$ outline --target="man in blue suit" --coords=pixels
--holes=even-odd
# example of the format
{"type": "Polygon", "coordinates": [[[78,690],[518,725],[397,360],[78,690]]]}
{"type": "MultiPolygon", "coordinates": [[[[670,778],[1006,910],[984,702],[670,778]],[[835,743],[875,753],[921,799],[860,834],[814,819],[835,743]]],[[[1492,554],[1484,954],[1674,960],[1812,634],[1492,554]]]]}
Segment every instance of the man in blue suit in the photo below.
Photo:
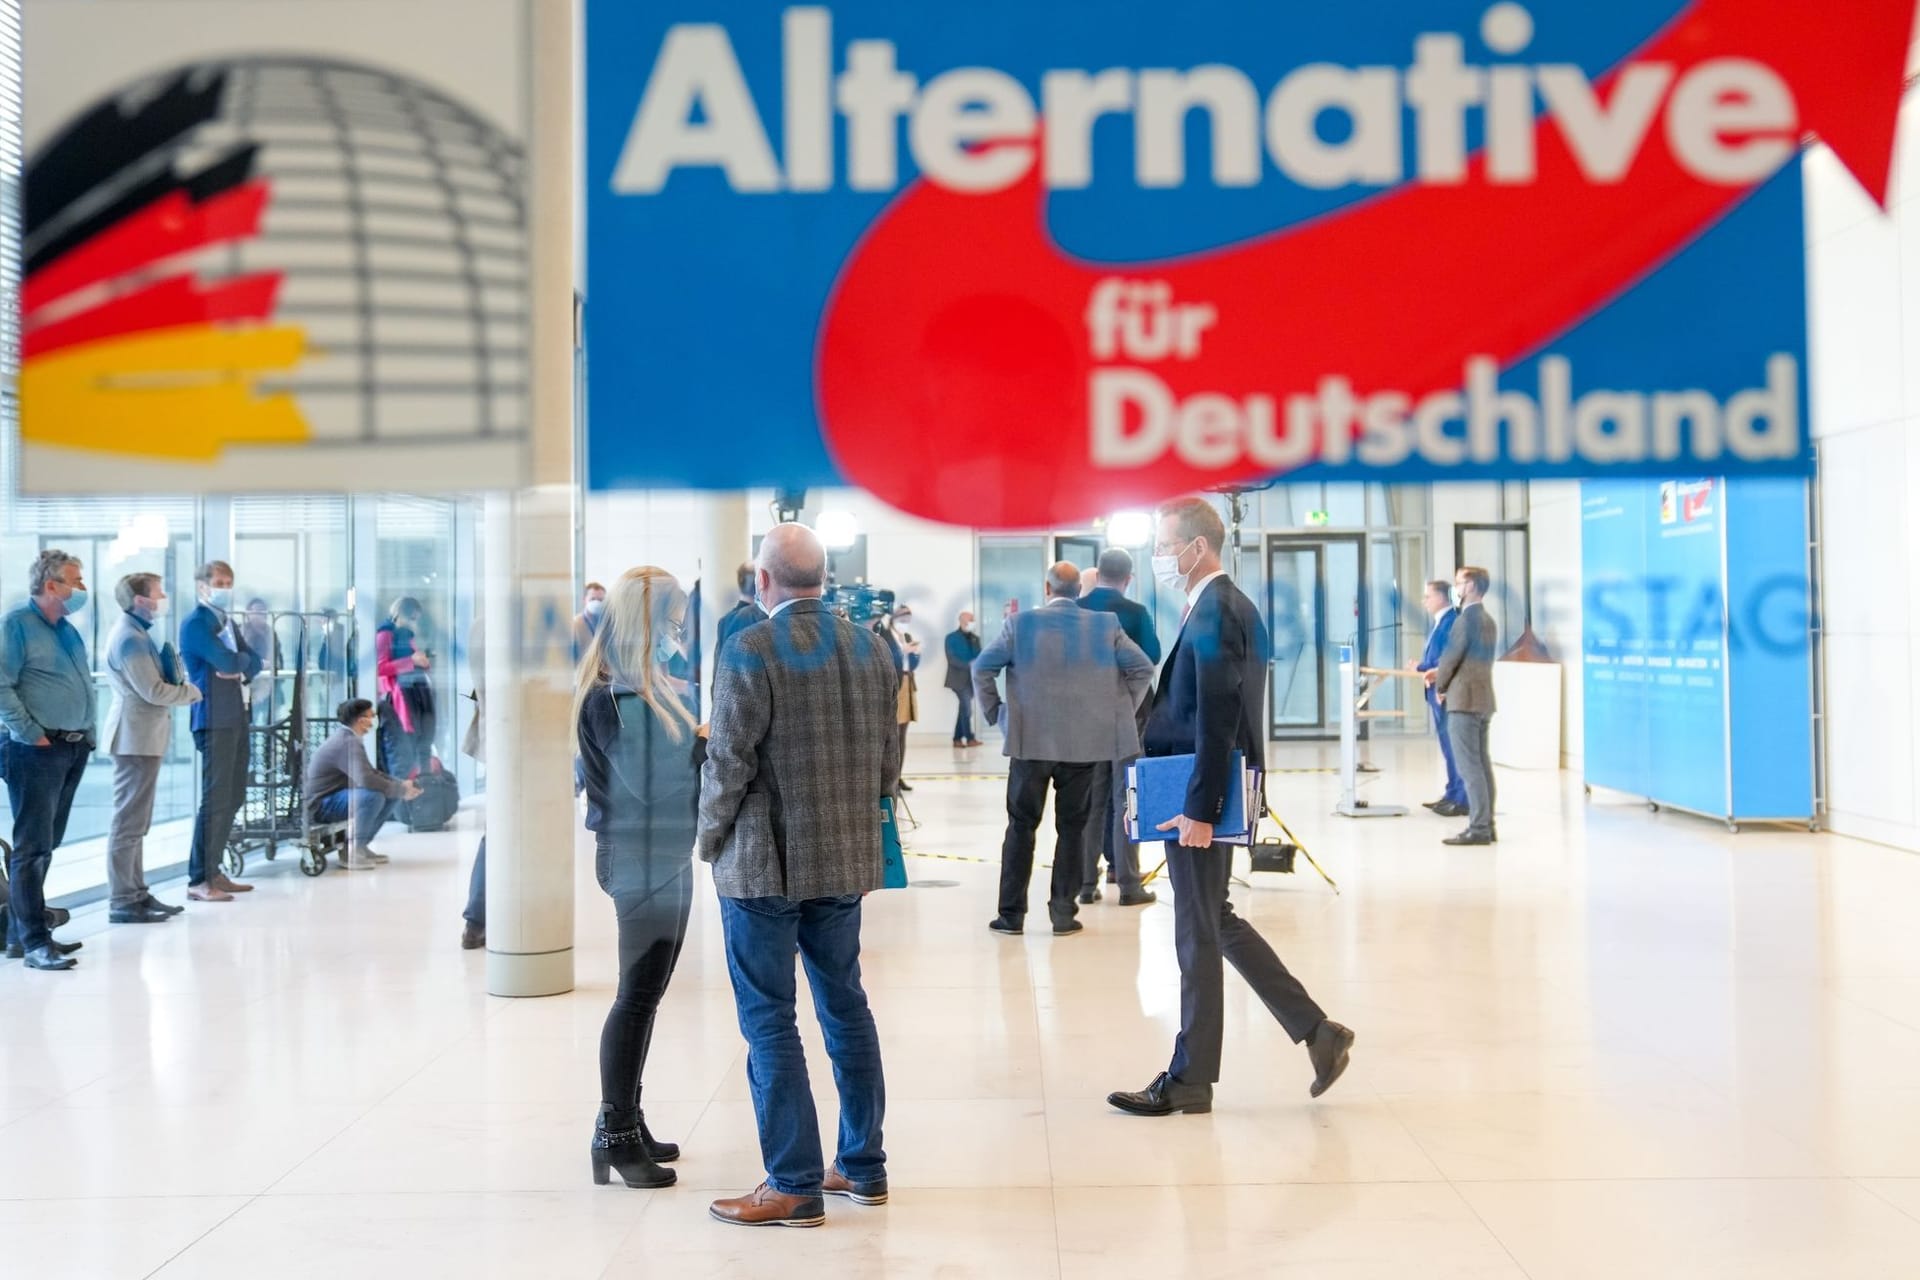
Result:
{"type": "MultiPolygon", "coordinates": [[[[1079,902],[1089,905],[1100,900],[1098,881],[1100,859],[1106,857],[1111,880],[1119,886],[1121,906],[1142,906],[1155,902],[1157,894],[1141,887],[1137,845],[1127,838],[1124,823],[1126,772],[1137,756],[1114,761],[1111,769],[1096,777],[1086,841],[1079,902]]],[[[1118,547],[1105,549],[1098,562],[1096,587],[1079,598],[1082,609],[1112,613],[1119,619],[1123,631],[1157,667],[1162,654],[1151,613],[1144,605],[1125,596],[1133,574],[1133,559],[1127,551],[1118,547]]],[[[1151,696],[1139,706],[1137,719],[1143,734],[1151,707],[1151,696]]]]}
{"type": "MultiPolygon", "coordinates": [[[[1457,769],[1449,736],[1447,709],[1430,683],[1425,688],[1425,697],[1439,742],[1446,773],[1445,791],[1441,800],[1425,803],[1424,807],[1444,817],[1458,817],[1468,813],[1468,799],[1465,785],[1457,769]]],[[[1435,579],[1427,584],[1423,604],[1434,621],[1422,658],[1416,670],[1424,672],[1436,669],[1445,651],[1459,611],[1452,603],[1451,583],[1435,579]]]]}
{"type": "Polygon", "coordinates": [[[188,899],[195,902],[224,902],[253,887],[235,883],[223,873],[220,863],[236,816],[244,802],[250,752],[247,690],[263,665],[231,617],[233,570],[226,562],[212,561],[196,570],[196,587],[200,604],[181,626],[180,652],[189,682],[200,690],[202,699],[191,708],[190,728],[201,759],[201,794],[190,850],[188,899]]]}
{"type": "Polygon", "coordinates": [[[1296,1044],[1306,1045],[1315,1075],[1309,1094],[1320,1097],[1348,1066],[1354,1032],[1328,1018],[1263,937],[1233,910],[1228,894],[1235,846],[1215,842],[1214,829],[1236,784],[1232,756],[1239,751],[1250,768],[1263,768],[1269,635],[1254,604],[1225,574],[1219,553],[1225,542],[1224,523],[1209,501],[1193,496],[1161,507],[1153,570],[1162,588],[1184,597],[1181,630],[1162,670],[1143,746],[1147,757],[1192,754],[1195,758],[1183,813],[1161,826],[1169,834],[1165,852],[1174,896],[1176,956],[1181,976],[1181,1024],[1170,1065],[1143,1090],[1111,1093],[1108,1104],[1126,1113],[1153,1116],[1211,1111],[1213,1084],[1219,1079],[1224,1025],[1223,961],[1232,964],[1296,1044]]]}

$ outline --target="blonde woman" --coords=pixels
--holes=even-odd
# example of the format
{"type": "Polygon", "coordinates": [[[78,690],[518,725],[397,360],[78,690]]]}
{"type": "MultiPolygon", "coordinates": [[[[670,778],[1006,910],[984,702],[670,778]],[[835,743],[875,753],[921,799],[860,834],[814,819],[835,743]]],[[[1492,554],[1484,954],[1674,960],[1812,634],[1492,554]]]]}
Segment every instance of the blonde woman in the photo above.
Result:
{"type": "Polygon", "coordinates": [[[657,1010],[681,950],[688,924],[693,884],[691,853],[695,841],[698,775],[694,761],[695,718],[666,665],[684,650],[689,598],[670,573],[643,566],[624,573],[610,591],[602,621],[582,658],[574,706],[577,746],[588,804],[587,827],[596,834],[596,877],[616,906],[620,967],[618,991],[603,1030],[600,1055],[602,1100],[591,1153],[595,1184],[605,1185],[615,1170],[629,1187],[657,1188],[674,1184],[676,1174],[662,1165],[678,1157],[678,1146],[653,1139],[642,1112],[642,1073],[657,1010]]]}

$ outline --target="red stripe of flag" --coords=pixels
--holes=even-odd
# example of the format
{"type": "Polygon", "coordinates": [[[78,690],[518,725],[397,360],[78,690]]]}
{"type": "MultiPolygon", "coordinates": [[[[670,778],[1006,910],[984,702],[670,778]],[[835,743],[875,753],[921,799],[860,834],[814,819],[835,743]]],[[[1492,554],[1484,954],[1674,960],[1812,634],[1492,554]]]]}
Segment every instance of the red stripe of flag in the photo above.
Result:
{"type": "Polygon", "coordinates": [[[270,193],[269,183],[260,179],[194,205],[183,191],[171,194],[103,232],[31,274],[22,287],[22,312],[27,316],[51,302],[79,290],[196,249],[257,235],[270,193]]]}
{"type": "Polygon", "coordinates": [[[57,350],[120,336],[185,325],[270,319],[282,278],[279,272],[238,277],[203,289],[190,275],[175,276],[61,320],[28,329],[22,341],[22,359],[30,359],[57,350]]]}

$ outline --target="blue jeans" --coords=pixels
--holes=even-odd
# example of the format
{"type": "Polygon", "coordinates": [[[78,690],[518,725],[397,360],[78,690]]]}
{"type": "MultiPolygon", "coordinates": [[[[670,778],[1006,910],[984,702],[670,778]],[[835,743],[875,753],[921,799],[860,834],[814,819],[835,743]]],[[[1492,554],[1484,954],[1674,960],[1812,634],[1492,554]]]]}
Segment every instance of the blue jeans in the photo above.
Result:
{"type": "Polygon", "coordinates": [[[879,1183],[886,1175],[881,1133],[885,1107],[885,1087],[877,1030],[862,986],[859,962],[862,897],[850,895],[797,902],[782,898],[720,899],[725,947],[742,1032],[749,1045],[749,1075],[767,1183],[784,1195],[820,1196],[825,1173],[817,1115],[796,1020],[795,950],[804,962],[841,1101],[837,1168],[856,1188],[879,1183]]]}
{"type": "Polygon", "coordinates": [[[972,707],[973,693],[971,689],[964,691],[955,691],[958,704],[958,711],[953,740],[957,743],[973,740],[975,735],[972,718],[972,707]]]}
{"type": "Polygon", "coordinates": [[[1446,784],[1443,799],[1457,806],[1465,808],[1468,804],[1468,795],[1465,784],[1456,765],[1448,724],[1448,711],[1432,691],[1428,689],[1426,696],[1445,765],[1446,784]]]}
{"type": "Polygon", "coordinates": [[[44,883],[53,852],[63,840],[73,801],[91,754],[88,744],[54,742],[44,748],[22,743],[0,734],[0,750],[6,751],[6,783],[13,816],[12,851],[8,864],[9,895],[5,941],[31,951],[52,941],[46,919],[44,883]]]}
{"type": "Polygon", "coordinates": [[[376,835],[392,816],[400,802],[372,789],[350,788],[325,795],[316,802],[315,812],[319,820],[327,823],[346,821],[349,825],[349,841],[356,846],[365,846],[376,835]]]}

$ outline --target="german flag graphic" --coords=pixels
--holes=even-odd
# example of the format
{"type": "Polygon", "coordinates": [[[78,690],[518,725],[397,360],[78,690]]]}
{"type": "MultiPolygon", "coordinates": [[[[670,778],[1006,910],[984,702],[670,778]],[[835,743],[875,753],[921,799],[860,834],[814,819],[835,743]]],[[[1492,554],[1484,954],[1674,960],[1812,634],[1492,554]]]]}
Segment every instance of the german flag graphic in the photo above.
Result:
{"type": "Polygon", "coordinates": [[[22,311],[21,432],[25,442],[156,460],[208,461],[231,445],[299,445],[313,433],[291,393],[261,390],[260,380],[293,370],[310,353],[303,328],[274,321],[283,276],[278,272],[203,277],[223,253],[258,237],[273,190],[256,172],[259,146],[244,141],[188,163],[188,142],[220,110],[227,72],[182,73],[139,101],[110,101],[87,112],[36,154],[25,175],[25,247],[22,311]]]}

